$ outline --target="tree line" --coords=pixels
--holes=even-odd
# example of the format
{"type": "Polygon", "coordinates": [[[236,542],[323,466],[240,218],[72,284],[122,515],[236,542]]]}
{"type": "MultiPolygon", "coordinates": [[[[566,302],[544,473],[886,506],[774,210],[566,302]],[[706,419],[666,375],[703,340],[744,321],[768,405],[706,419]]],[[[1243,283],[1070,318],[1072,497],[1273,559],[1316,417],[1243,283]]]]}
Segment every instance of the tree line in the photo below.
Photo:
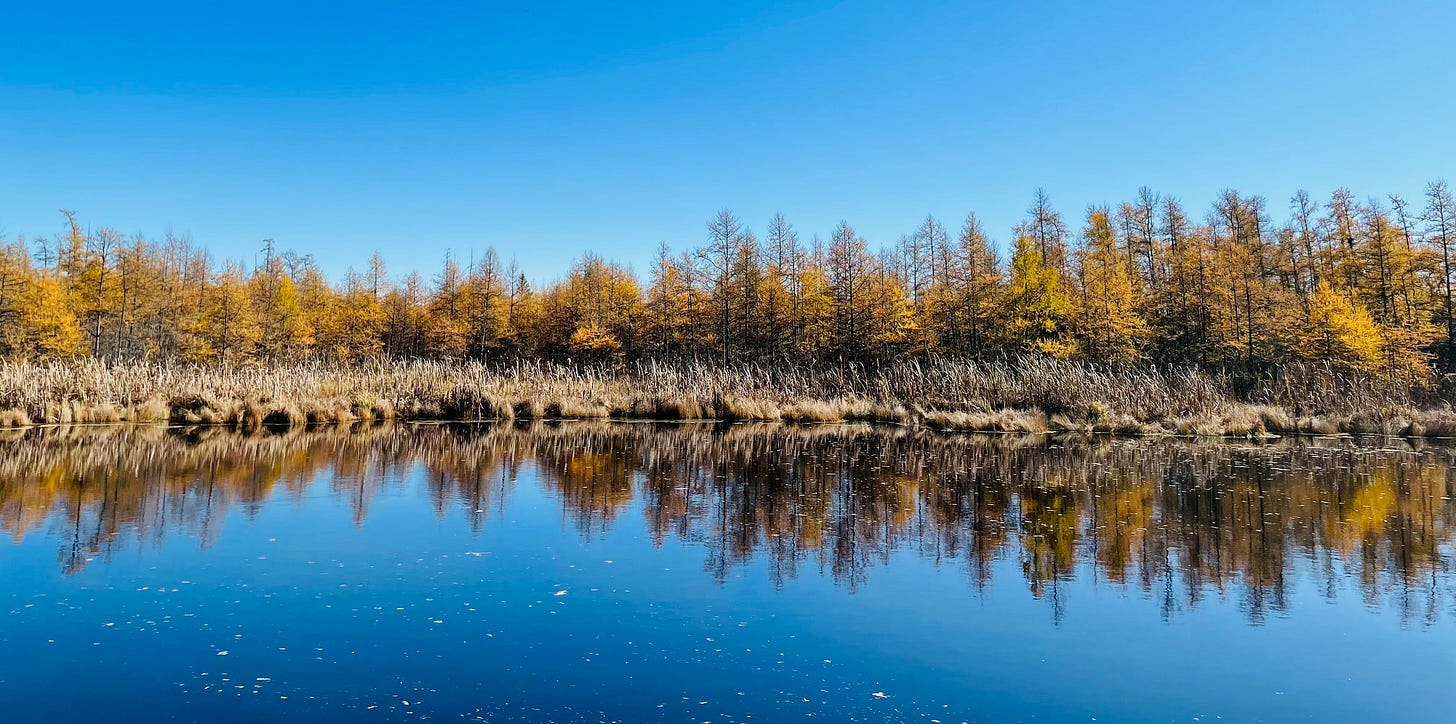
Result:
{"type": "Polygon", "coordinates": [[[63,211],[63,231],[55,236],[0,242],[0,355],[33,358],[95,357],[233,364],[314,356],[351,363],[380,357],[604,359],[697,357],[729,361],[789,359],[879,360],[920,355],[986,356],[1033,353],[1114,363],[1147,362],[1250,375],[1300,359],[1323,361],[1352,372],[1412,381],[1456,367],[1456,258],[1456,201],[1445,181],[1428,183],[1416,204],[1394,195],[1360,201],[1346,188],[1321,201],[1298,191],[1277,223],[1265,198],[1223,190],[1200,220],[1176,199],[1144,188],[1129,202],[1089,207],[1072,225],[1040,189],[1001,252],[974,213],[952,228],[930,215],[914,230],[875,250],[848,222],[807,239],[781,214],[769,220],[761,236],[726,209],[709,220],[702,244],[678,253],[662,243],[647,277],[593,253],[583,254],[563,277],[537,288],[492,249],[465,263],[448,253],[437,273],[392,276],[377,252],[361,267],[331,281],[310,256],[279,250],[267,240],[255,265],[216,259],[187,239],[127,237],[110,228],[87,230],[72,211],[63,211]]]}

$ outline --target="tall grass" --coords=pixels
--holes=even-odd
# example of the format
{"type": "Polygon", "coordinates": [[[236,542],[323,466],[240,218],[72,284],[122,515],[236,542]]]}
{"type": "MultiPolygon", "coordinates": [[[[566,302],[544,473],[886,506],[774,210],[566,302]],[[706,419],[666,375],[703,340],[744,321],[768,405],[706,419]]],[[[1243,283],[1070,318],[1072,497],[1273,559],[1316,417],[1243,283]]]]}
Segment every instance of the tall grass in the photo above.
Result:
{"type": "Polygon", "coordinates": [[[1242,397],[1218,380],[1197,370],[1098,365],[1039,358],[980,361],[912,360],[882,366],[687,362],[647,362],[611,367],[520,361],[501,364],[412,360],[382,361],[347,366],[318,362],[220,368],[181,364],[117,363],[95,360],[56,362],[0,361],[0,426],[134,421],[224,425],[244,428],[315,425],[384,419],[441,420],[584,418],[763,420],[794,422],[874,421],[943,429],[1032,432],[1054,430],[1143,434],[1240,435],[1293,432],[1368,432],[1444,436],[1456,434],[1456,416],[1445,401],[1315,368],[1285,369],[1242,397]]]}

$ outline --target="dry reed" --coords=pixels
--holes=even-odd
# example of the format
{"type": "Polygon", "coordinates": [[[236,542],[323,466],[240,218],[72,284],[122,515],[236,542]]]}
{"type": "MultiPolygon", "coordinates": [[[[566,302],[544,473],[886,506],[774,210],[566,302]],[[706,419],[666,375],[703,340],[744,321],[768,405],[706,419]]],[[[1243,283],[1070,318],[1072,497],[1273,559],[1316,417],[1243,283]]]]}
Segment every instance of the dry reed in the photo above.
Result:
{"type": "Polygon", "coordinates": [[[1340,376],[1317,368],[1288,371],[1239,398],[1217,379],[1198,371],[1104,366],[1040,358],[972,362],[944,360],[900,362],[883,366],[734,364],[644,362],[617,367],[577,366],[531,361],[492,365],[476,362],[384,361],[348,366],[316,362],[226,368],[150,363],[0,361],[0,426],[142,422],[230,426],[246,430],[388,420],[611,419],[778,421],[801,423],[860,421],[971,431],[1262,436],[1276,434],[1370,433],[1421,436],[1456,435],[1456,413],[1443,401],[1340,376]]]}

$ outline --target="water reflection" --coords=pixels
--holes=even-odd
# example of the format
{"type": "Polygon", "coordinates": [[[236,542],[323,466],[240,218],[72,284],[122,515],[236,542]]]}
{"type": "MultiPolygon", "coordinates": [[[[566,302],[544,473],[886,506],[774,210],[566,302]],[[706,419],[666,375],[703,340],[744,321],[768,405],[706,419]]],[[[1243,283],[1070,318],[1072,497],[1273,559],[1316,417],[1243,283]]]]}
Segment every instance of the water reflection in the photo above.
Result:
{"type": "Polygon", "coordinates": [[[153,544],[178,531],[196,536],[205,548],[217,540],[230,510],[253,516],[273,500],[296,500],[325,489],[364,525],[381,490],[422,481],[437,517],[458,509],[479,531],[519,481],[540,485],[559,500],[571,525],[587,538],[606,532],[636,510],[655,545],[676,539],[704,548],[704,570],[719,581],[750,561],[763,560],[776,585],[788,585],[806,565],[825,571],[850,590],[868,585],[871,571],[905,552],[963,570],[972,592],[984,591],[1015,562],[1031,595],[1047,601],[1055,618],[1066,611],[1065,585],[1072,580],[1104,581],[1157,600],[1167,618],[1211,595],[1235,598],[1252,623],[1289,609],[1293,579],[1302,577],[1331,599],[1352,583],[1368,605],[1392,607],[1410,621],[1433,622],[1453,600],[1453,451],[1444,447],[1371,446],[1346,440],[1288,440],[1257,446],[1227,443],[946,436],[895,429],[843,426],[810,428],[574,423],[525,427],[410,425],[245,436],[223,431],[122,427],[23,431],[0,437],[0,528],[17,541],[40,532],[60,540],[59,565],[69,574],[130,544],[153,544]]]}

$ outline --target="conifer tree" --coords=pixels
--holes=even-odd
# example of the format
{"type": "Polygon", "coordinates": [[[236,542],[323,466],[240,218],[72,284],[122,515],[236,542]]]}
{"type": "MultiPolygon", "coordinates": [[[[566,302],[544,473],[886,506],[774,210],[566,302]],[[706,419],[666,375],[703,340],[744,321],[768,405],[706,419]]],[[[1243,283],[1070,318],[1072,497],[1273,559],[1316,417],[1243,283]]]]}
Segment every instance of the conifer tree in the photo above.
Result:
{"type": "Polygon", "coordinates": [[[1436,260],[1437,291],[1440,301],[1436,322],[1444,331],[1443,358],[1446,370],[1456,369],[1456,297],[1453,293],[1453,288],[1456,284],[1456,200],[1444,180],[1428,184],[1425,191],[1426,204],[1422,215],[1426,224],[1427,239],[1436,260]]]}
{"type": "Polygon", "coordinates": [[[664,356],[673,356],[683,353],[689,324],[687,298],[689,292],[686,279],[679,265],[679,260],[672,255],[668,246],[665,242],[659,246],[658,253],[653,265],[651,279],[646,302],[647,310],[645,337],[653,354],[664,356]]]}
{"type": "Polygon", "coordinates": [[[240,266],[234,263],[227,263],[212,284],[203,315],[197,326],[198,333],[207,344],[196,352],[201,361],[214,361],[224,365],[244,362],[253,355],[264,335],[264,329],[240,266]]]}
{"type": "Polygon", "coordinates": [[[1081,303],[1077,305],[1075,321],[1082,353],[1090,359],[1109,361],[1130,361],[1140,358],[1149,327],[1141,315],[1141,290],[1136,287],[1128,257],[1119,252],[1109,214],[1105,209],[1095,209],[1089,212],[1077,263],[1081,303]]]}
{"type": "Polygon", "coordinates": [[[55,276],[46,274],[36,281],[21,309],[21,323],[24,330],[25,346],[28,355],[40,359],[66,358],[80,354],[84,348],[78,323],[59,281],[55,276]]]}
{"type": "Polygon", "coordinates": [[[1000,321],[999,309],[1005,281],[994,251],[980,221],[975,214],[970,213],[962,225],[954,256],[946,255],[954,261],[954,288],[948,291],[952,301],[953,312],[949,334],[956,349],[974,356],[982,355],[990,349],[995,330],[1000,321]]]}
{"type": "Polygon", "coordinates": [[[11,244],[0,242],[0,355],[21,355],[27,351],[22,319],[25,311],[25,302],[35,281],[23,238],[19,243],[11,244]]]}
{"type": "Polygon", "coordinates": [[[1002,330],[1005,347],[1012,352],[1046,354],[1057,357],[1068,357],[1076,352],[1076,344],[1067,336],[1066,323],[1072,303],[1063,289],[1060,272],[1043,262],[1040,245],[1031,236],[1018,236],[1011,259],[1010,274],[1006,295],[1006,323],[1002,330]]]}

